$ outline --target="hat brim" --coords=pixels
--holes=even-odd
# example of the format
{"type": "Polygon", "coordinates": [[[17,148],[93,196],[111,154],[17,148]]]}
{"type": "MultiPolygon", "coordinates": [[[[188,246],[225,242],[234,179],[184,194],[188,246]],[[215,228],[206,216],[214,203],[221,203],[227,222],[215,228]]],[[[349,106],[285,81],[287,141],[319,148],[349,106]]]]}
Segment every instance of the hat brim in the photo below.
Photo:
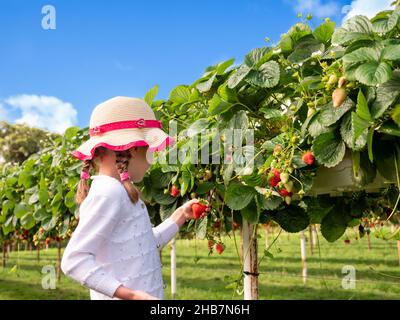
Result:
{"type": "Polygon", "coordinates": [[[175,143],[174,139],[162,130],[158,128],[141,128],[139,129],[136,128],[132,129],[125,129],[112,131],[99,135],[93,136],[74,151],[71,154],[80,160],[89,160],[94,157],[95,149],[101,146],[116,151],[121,151],[129,149],[133,147],[141,147],[148,146],[148,151],[152,152],[156,151],[160,151],[166,148],[166,147],[175,143]]]}

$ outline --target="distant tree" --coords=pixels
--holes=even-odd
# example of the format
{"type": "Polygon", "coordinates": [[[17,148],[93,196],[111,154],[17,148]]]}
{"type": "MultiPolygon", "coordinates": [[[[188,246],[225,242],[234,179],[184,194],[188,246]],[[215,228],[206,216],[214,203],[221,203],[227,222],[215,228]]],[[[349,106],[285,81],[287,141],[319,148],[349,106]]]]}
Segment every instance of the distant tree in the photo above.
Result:
{"type": "Polygon", "coordinates": [[[38,128],[30,127],[24,124],[11,124],[5,121],[0,121],[0,157],[1,161],[21,164],[24,161],[31,155],[46,147],[52,145],[55,138],[59,137],[59,134],[49,132],[38,128]]]}

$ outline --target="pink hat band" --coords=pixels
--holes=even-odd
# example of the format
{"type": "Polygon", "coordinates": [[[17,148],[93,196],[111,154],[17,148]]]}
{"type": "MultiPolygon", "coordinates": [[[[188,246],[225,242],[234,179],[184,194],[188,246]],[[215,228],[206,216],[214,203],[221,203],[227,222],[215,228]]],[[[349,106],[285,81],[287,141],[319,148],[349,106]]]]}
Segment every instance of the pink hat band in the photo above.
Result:
{"type": "Polygon", "coordinates": [[[120,129],[135,128],[162,128],[162,124],[161,121],[157,120],[146,120],[142,118],[141,119],[115,122],[110,123],[94,127],[89,129],[89,132],[90,136],[100,135],[101,134],[106,132],[120,129]]]}
{"type": "Polygon", "coordinates": [[[120,173],[120,178],[122,182],[126,180],[130,179],[130,177],[128,171],[125,172],[124,171],[121,175],[120,173]]]}
{"type": "Polygon", "coordinates": [[[84,171],[81,171],[80,177],[82,178],[80,179],[88,180],[90,176],[88,172],[84,171]]]}

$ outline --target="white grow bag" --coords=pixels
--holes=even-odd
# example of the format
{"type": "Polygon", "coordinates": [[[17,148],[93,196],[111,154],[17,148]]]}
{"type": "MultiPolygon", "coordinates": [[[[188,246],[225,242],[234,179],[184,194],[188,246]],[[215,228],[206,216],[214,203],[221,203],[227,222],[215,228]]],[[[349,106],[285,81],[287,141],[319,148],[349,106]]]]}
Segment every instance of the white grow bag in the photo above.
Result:
{"type": "Polygon", "coordinates": [[[329,168],[322,166],[317,169],[312,189],[309,191],[309,195],[314,196],[325,194],[330,194],[330,196],[339,196],[344,192],[359,191],[364,190],[368,193],[380,192],[379,190],[388,186],[388,184],[395,183],[395,178],[393,181],[389,181],[381,176],[378,171],[374,180],[374,181],[366,185],[360,184],[354,177],[353,173],[351,151],[347,149],[343,159],[336,167],[329,168]]]}

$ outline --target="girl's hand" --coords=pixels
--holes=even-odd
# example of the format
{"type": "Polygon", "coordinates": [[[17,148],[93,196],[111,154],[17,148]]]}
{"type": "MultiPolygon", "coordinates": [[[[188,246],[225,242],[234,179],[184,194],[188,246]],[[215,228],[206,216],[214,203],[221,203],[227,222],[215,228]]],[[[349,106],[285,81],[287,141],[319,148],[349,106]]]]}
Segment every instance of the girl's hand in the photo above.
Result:
{"type": "MultiPolygon", "coordinates": [[[[186,220],[186,221],[190,219],[195,219],[194,214],[192,210],[192,206],[194,203],[198,203],[200,200],[195,198],[191,200],[182,205],[180,208],[184,217],[186,220]]],[[[205,212],[202,214],[201,218],[208,214],[210,210],[210,206],[211,205],[207,204],[207,208],[205,212]]]]}
{"type": "Polygon", "coordinates": [[[139,290],[133,290],[129,288],[122,285],[117,288],[113,296],[123,300],[161,300],[158,298],[150,295],[143,291],[139,290]]]}
{"type": "Polygon", "coordinates": [[[134,290],[133,293],[132,300],[160,300],[160,299],[149,294],[143,291],[139,290],[134,290]]]}

